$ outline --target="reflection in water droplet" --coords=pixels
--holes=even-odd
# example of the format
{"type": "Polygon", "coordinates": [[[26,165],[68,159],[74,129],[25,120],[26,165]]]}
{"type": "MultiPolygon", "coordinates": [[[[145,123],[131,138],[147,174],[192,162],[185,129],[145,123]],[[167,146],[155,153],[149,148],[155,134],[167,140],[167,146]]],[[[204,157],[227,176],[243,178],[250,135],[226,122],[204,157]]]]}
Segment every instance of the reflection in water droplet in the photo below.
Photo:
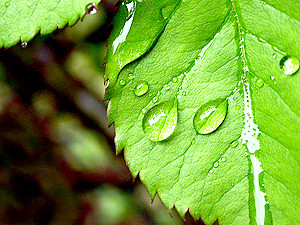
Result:
{"type": "Polygon", "coordinates": [[[233,141],[230,145],[230,147],[234,148],[237,147],[238,143],[237,141],[233,141]]]}
{"type": "Polygon", "coordinates": [[[296,73],[299,69],[300,64],[298,59],[296,57],[290,56],[284,56],[280,61],[280,68],[283,70],[284,74],[288,75],[292,75],[296,73]]]}
{"type": "Polygon", "coordinates": [[[125,85],[125,81],[124,80],[120,80],[119,83],[122,87],[123,86],[125,85]]]}
{"type": "Polygon", "coordinates": [[[22,42],[21,45],[22,48],[26,48],[28,44],[27,42],[22,42]]]}
{"type": "Polygon", "coordinates": [[[275,76],[270,76],[271,81],[272,80],[275,80],[275,76]]]}
{"type": "Polygon", "coordinates": [[[90,14],[93,15],[91,14],[96,14],[97,13],[97,9],[95,5],[95,3],[91,3],[87,5],[86,8],[86,13],[90,14]]]}
{"type": "Polygon", "coordinates": [[[217,162],[216,163],[215,161],[214,166],[216,169],[219,165],[219,163],[217,162]]]}
{"type": "Polygon", "coordinates": [[[175,77],[172,79],[173,83],[175,83],[179,80],[177,79],[179,78],[175,77]]]}
{"type": "Polygon", "coordinates": [[[142,81],[138,83],[134,90],[134,94],[139,97],[142,96],[147,93],[147,92],[149,88],[148,83],[144,81],[142,81]]]}
{"type": "Polygon", "coordinates": [[[259,86],[259,88],[263,86],[264,85],[264,81],[263,80],[259,78],[258,80],[257,78],[256,84],[258,88],[259,86]]]}
{"type": "Polygon", "coordinates": [[[212,101],[211,101],[201,106],[196,113],[194,117],[194,122],[193,120],[194,127],[198,134],[208,134],[214,132],[223,122],[225,118],[227,113],[228,101],[226,100],[221,99],[217,99],[212,101]]]}
{"type": "Polygon", "coordinates": [[[166,139],[172,134],[175,129],[177,122],[177,110],[178,112],[177,105],[177,99],[174,101],[169,101],[163,102],[155,106],[148,111],[145,115],[142,123],[144,132],[149,139],[153,141],[162,141],[166,139]]]}

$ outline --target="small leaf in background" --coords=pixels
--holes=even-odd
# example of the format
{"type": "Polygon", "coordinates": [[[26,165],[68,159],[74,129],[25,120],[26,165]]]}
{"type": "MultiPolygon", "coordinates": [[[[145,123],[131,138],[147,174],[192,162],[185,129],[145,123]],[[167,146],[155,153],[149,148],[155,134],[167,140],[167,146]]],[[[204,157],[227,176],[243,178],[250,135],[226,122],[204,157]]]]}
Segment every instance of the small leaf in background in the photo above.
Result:
{"type": "Polygon", "coordinates": [[[73,26],[81,17],[82,19],[86,11],[91,11],[90,9],[86,9],[89,4],[93,3],[94,8],[101,0],[95,0],[92,2],[89,0],[46,0],[21,0],[17,1],[13,0],[0,0],[0,48],[3,47],[7,48],[16,44],[20,41],[22,42],[22,46],[26,47],[28,42],[39,32],[43,35],[49,34],[57,29],[61,29],[68,25],[73,26]]]}

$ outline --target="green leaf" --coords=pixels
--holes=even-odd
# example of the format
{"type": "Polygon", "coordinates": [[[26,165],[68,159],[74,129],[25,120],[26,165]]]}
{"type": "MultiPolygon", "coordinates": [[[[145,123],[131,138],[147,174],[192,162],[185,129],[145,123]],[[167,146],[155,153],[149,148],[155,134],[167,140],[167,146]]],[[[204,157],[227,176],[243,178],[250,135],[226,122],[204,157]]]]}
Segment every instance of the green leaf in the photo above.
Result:
{"type": "Polygon", "coordinates": [[[43,35],[49,34],[57,29],[61,29],[68,25],[72,26],[85,14],[87,5],[92,3],[97,4],[101,1],[99,0],[0,0],[0,48],[3,47],[7,48],[16,44],[20,41],[23,43],[30,41],[39,31],[43,35]]]}
{"type": "Polygon", "coordinates": [[[195,219],[201,218],[207,224],[212,224],[217,220],[221,224],[300,224],[300,185],[300,141],[299,96],[300,74],[299,70],[300,48],[300,2],[296,0],[279,1],[241,0],[221,0],[209,1],[197,0],[181,1],[127,1],[122,3],[114,21],[115,29],[110,37],[106,76],[109,81],[106,98],[110,99],[108,112],[110,122],[115,124],[117,153],[124,149],[125,159],[134,177],[139,175],[153,199],[156,192],[169,210],[174,206],[183,218],[188,210],[195,219]],[[177,98],[177,125],[167,139],[160,141],[151,141],[143,128],[143,120],[150,108],[177,98]],[[217,114],[210,114],[203,125],[208,130],[213,132],[203,135],[195,130],[194,118],[200,107],[211,104],[217,99],[226,99],[227,108],[216,104],[215,112],[219,110],[217,114]],[[147,93],[139,97],[134,94],[135,89],[140,82],[146,82],[149,87],[147,93]]]}

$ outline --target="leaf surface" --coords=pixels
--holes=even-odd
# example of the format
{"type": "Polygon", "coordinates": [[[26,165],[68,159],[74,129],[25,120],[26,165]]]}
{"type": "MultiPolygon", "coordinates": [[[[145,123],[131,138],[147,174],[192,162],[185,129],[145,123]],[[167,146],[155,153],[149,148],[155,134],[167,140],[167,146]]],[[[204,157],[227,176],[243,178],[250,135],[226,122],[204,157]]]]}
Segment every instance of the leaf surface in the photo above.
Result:
{"type": "Polygon", "coordinates": [[[43,35],[49,34],[57,29],[61,29],[68,25],[72,26],[77,22],[79,18],[82,18],[86,11],[86,6],[91,3],[99,4],[100,0],[23,0],[0,0],[0,48],[3,47],[8,48],[18,43],[19,41],[24,42],[28,42],[39,32],[43,35]]]}
{"type": "Polygon", "coordinates": [[[195,219],[201,218],[207,224],[212,224],[217,220],[222,224],[300,224],[299,212],[300,202],[299,188],[300,178],[300,141],[299,96],[300,74],[299,70],[292,75],[286,75],[280,65],[282,57],[290,55],[300,60],[300,22],[299,1],[295,0],[282,1],[238,0],[227,1],[223,0],[208,1],[200,0],[178,1],[160,1],[129,1],[122,3],[115,19],[115,29],[109,42],[106,77],[109,81],[106,98],[110,99],[108,113],[110,122],[115,124],[117,153],[124,149],[125,159],[134,177],[139,176],[153,198],[157,192],[165,206],[170,209],[175,206],[182,217],[188,210],[195,219]],[[164,141],[150,141],[143,129],[143,120],[148,111],[159,104],[177,99],[178,112],[177,123],[173,133],[164,141]],[[218,117],[217,130],[208,134],[198,134],[194,127],[194,117],[200,107],[217,99],[226,99],[228,104],[226,116],[223,123],[219,115],[212,115],[208,121],[218,117]],[[146,82],[149,86],[148,92],[139,97],[133,93],[139,82],[146,82]],[[124,30],[129,21],[127,28],[124,37],[124,30]]]}

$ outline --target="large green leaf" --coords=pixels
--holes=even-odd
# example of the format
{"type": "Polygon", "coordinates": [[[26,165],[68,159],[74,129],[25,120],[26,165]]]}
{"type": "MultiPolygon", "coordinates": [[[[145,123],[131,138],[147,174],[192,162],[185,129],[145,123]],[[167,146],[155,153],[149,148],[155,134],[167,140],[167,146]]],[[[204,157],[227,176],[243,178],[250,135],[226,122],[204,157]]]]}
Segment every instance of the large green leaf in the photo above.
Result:
{"type": "Polygon", "coordinates": [[[188,210],[195,219],[201,218],[207,224],[212,224],[217,220],[222,224],[300,224],[300,168],[299,115],[300,109],[299,98],[300,72],[293,71],[293,75],[288,75],[286,70],[296,70],[300,57],[300,2],[296,0],[266,0],[220,0],[208,1],[202,0],[174,1],[136,0],[122,3],[114,21],[115,28],[109,42],[106,78],[110,80],[106,95],[109,100],[109,120],[115,124],[117,153],[124,149],[125,158],[134,177],[139,176],[153,198],[157,192],[163,202],[170,210],[174,205],[182,217],[188,210]],[[201,118],[202,111],[206,116],[203,120],[194,122],[194,118],[201,118]],[[136,87],[144,92],[138,97],[135,93],[136,87]],[[141,88],[141,84],[147,84],[149,88],[141,88]],[[296,57],[286,61],[287,56],[296,57]]]}
{"type": "Polygon", "coordinates": [[[99,0],[0,0],[0,47],[10,47],[16,44],[20,41],[24,43],[29,41],[39,32],[43,35],[51,33],[57,29],[61,29],[68,25],[72,26],[85,14],[87,5],[92,3],[97,4],[101,1],[99,0]]]}

